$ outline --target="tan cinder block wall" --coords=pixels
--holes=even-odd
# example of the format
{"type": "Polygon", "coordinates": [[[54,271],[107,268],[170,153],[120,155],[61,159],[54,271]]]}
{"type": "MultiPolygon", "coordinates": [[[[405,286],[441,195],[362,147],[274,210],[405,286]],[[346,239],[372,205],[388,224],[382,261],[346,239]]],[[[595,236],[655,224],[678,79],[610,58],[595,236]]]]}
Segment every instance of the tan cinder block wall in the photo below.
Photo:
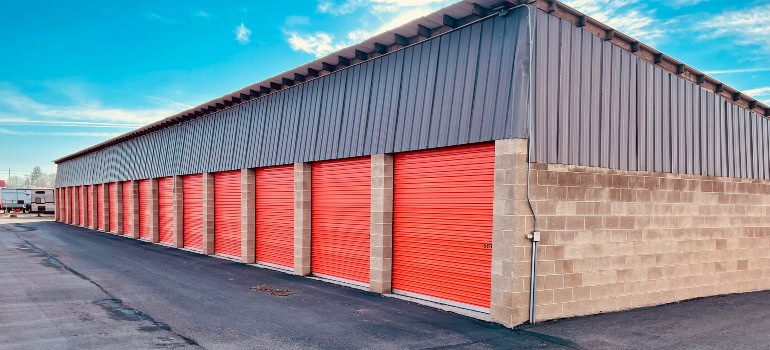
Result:
{"type": "Polygon", "coordinates": [[[76,225],[80,226],[79,213],[79,202],[78,187],[76,186],[77,187],[73,187],[73,211],[72,209],[73,216],[72,223],[76,225]]]}
{"type": "Polygon", "coordinates": [[[104,183],[102,187],[102,191],[100,199],[103,204],[103,210],[100,214],[103,218],[103,224],[104,232],[110,232],[111,230],[109,219],[110,217],[110,203],[109,199],[110,193],[108,186],[108,183],[104,183]]]}
{"type": "Polygon", "coordinates": [[[92,224],[91,229],[98,230],[98,217],[103,214],[98,212],[98,189],[95,184],[91,186],[91,190],[89,194],[91,197],[92,204],[89,209],[93,219],[91,223],[92,224]]]}
{"type": "Polygon", "coordinates": [[[116,217],[115,224],[116,222],[116,230],[117,234],[125,234],[125,228],[124,221],[125,219],[123,215],[124,214],[123,209],[122,186],[122,182],[115,182],[116,188],[116,197],[115,201],[116,207],[115,211],[116,217]]]}
{"type": "MultiPolygon", "coordinates": [[[[88,196],[86,193],[86,186],[80,186],[80,191],[78,194],[78,199],[79,197],[81,202],[80,206],[84,209],[86,209],[86,205],[88,204],[88,196]]],[[[84,210],[86,211],[83,211],[83,222],[80,223],[80,226],[84,227],[88,227],[88,210],[84,210]]]]}
{"type": "Polygon", "coordinates": [[[135,180],[131,180],[130,185],[131,207],[130,214],[131,226],[131,232],[129,233],[131,238],[136,239],[140,239],[140,232],[139,223],[140,219],[139,202],[139,181],[135,180]]]}
{"type": "Polygon", "coordinates": [[[523,271],[515,271],[516,263],[522,256],[516,244],[523,244],[515,239],[519,237],[525,237],[531,228],[531,218],[526,215],[530,211],[526,201],[526,181],[527,143],[526,139],[509,139],[495,141],[495,165],[494,184],[491,293],[490,317],[494,321],[510,326],[521,323],[519,319],[528,319],[528,293],[522,296],[520,286],[523,282],[523,276],[529,276],[529,270],[523,271]]]}
{"type": "Polygon", "coordinates": [[[241,195],[242,203],[241,208],[242,212],[241,219],[242,217],[241,228],[242,232],[241,253],[241,262],[251,264],[255,263],[255,257],[256,249],[255,245],[256,209],[256,173],[255,169],[241,169],[241,185],[242,191],[241,195]]]}
{"type": "Polygon", "coordinates": [[[59,209],[60,203],[60,199],[59,194],[60,196],[59,188],[55,188],[54,191],[55,205],[54,209],[55,213],[55,221],[57,222],[61,221],[59,216],[60,212],[60,207],[59,209]]]}
{"type": "Polygon", "coordinates": [[[182,248],[184,243],[183,238],[183,216],[184,212],[183,203],[183,177],[180,175],[175,175],[173,179],[173,247],[178,248],[182,248]]]}
{"type": "Polygon", "coordinates": [[[213,255],[215,252],[215,246],[214,242],[215,236],[215,218],[214,185],[215,185],[213,173],[203,173],[203,221],[202,244],[202,254],[213,255]]]}
{"type": "Polygon", "coordinates": [[[311,192],[311,174],[312,168],[310,163],[294,163],[294,274],[304,276],[311,274],[311,192]]]}
{"type": "Polygon", "coordinates": [[[390,293],[392,289],[392,254],[393,250],[392,241],[393,219],[393,155],[387,154],[377,154],[371,156],[371,210],[370,233],[370,290],[377,293],[390,293]]]}
{"type": "MultiPolygon", "coordinates": [[[[536,313],[537,321],[647,306],[722,294],[770,289],[770,181],[645,172],[636,172],[552,164],[533,164],[531,193],[541,235],[538,260],[536,313]]],[[[533,228],[527,224],[532,217],[516,201],[516,219],[525,222],[524,226],[516,225],[514,254],[515,260],[512,305],[514,310],[511,325],[526,322],[528,313],[530,254],[531,243],[525,236],[533,228]]],[[[524,198],[525,190],[517,187],[515,197],[524,198]]],[[[518,160],[515,168],[526,169],[526,161],[518,160]]],[[[526,147],[518,153],[526,154],[526,147]]]]}
{"type": "Polygon", "coordinates": [[[157,178],[153,178],[149,180],[150,186],[150,198],[149,209],[150,217],[149,224],[150,242],[155,243],[159,243],[159,184],[157,178]]]}

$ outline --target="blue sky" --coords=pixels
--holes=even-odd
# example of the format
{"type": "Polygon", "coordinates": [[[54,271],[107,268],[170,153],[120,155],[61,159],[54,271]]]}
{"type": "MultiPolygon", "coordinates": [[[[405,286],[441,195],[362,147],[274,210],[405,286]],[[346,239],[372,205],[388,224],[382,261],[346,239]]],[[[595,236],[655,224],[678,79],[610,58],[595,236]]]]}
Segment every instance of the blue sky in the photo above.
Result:
{"type": "MultiPolygon", "coordinates": [[[[6,178],[9,167],[14,175],[23,175],[39,164],[45,172],[55,172],[52,160],[261,80],[450,4],[452,0],[374,0],[220,1],[43,1],[31,2],[0,0],[0,139],[4,147],[0,157],[0,179],[6,178]]],[[[634,37],[763,101],[770,102],[770,6],[770,1],[675,0],[571,0],[566,3],[634,37]]]]}

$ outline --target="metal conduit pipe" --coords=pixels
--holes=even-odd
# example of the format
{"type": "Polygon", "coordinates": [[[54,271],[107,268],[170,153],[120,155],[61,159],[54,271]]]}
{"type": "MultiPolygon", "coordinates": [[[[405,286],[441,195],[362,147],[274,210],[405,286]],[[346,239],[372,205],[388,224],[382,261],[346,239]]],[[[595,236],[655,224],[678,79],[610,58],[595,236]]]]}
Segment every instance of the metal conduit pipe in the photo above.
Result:
{"type": "Polygon", "coordinates": [[[534,34],[534,19],[532,15],[532,7],[534,4],[523,5],[527,8],[529,49],[529,66],[528,89],[527,114],[528,122],[527,149],[527,170],[526,193],[527,203],[532,214],[533,218],[533,232],[527,236],[532,241],[531,252],[531,260],[529,306],[529,323],[533,325],[536,321],[535,315],[537,260],[537,254],[538,244],[540,240],[540,233],[537,229],[537,216],[532,205],[530,194],[531,186],[532,143],[533,133],[533,100],[534,72],[533,68],[534,34]]]}
{"type": "Polygon", "coordinates": [[[529,323],[533,324],[536,322],[535,315],[536,286],[537,260],[537,251],[540,234],[537,230],[537,217],[530,198],[530,193],[532,154],[532,144],[531,140],[533,136],[532,128],[533,118],[533,100],[534,72],[533,68],[534,35],[533,31],[534,27],[534,19],[532,15],[532,7],[535,6],[535,1],[529,1],[529,3],[518,5],[502,11],[498,14],[501,16],[507,15],[510,11],[524,7],[527,11],[527,27],[529,47],[529,70],[527,100],[527,119],[528,124],[527,141],[527,170],[526,193],[527,203],[532,214],[533,218],[533,231],[527,237],[532,241],[531,260],[531,276],[530,287],[529,310],[529,323]]]}

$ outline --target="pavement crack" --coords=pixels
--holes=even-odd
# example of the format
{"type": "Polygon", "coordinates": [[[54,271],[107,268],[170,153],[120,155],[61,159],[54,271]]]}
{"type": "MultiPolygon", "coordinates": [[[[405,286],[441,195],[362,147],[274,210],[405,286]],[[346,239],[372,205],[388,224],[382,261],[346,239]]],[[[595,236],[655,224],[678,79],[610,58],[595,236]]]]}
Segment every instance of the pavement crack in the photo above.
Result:
{"type": "Polygon", "coordinates": [[[27,247],[32,251],[44,255],[50,264],[63,269],[84,280],[89,282],[98,288],[110,298],[94,301],[93,303],[107,310],[113,317],[130,321],[147,321],[153,324],[156,328],[164,330],[169,332],[180,338],[189,345],[203,348],[197,341],[174,331],[168,324],[158,321],[148,314],[136,309],[130,307],[124,304],[121,299],[117,298],[98,283],[83,274],[68,266],[45,250],[35,245],[19,235],[17,232],[9,231],[16,235],[20,240],[24,241],[27,247]]]}

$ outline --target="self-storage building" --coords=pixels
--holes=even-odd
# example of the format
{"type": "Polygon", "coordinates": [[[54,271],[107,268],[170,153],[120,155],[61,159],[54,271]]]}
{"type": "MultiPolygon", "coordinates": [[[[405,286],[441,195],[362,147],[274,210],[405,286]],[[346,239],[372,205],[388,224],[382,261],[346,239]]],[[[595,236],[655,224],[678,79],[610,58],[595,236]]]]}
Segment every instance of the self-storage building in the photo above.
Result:
{"type": "Polygon", "coordinates": [[[353,46],[212,101],[57,160],[57,220],[117,234],[322,279],[442,307],[511,326],[525,322],[646,306],[706,296],[770,288],[770,108],[754,99],[670,57],[556,1],[518,1],[481,0],[460,2],[353,46]]]}

